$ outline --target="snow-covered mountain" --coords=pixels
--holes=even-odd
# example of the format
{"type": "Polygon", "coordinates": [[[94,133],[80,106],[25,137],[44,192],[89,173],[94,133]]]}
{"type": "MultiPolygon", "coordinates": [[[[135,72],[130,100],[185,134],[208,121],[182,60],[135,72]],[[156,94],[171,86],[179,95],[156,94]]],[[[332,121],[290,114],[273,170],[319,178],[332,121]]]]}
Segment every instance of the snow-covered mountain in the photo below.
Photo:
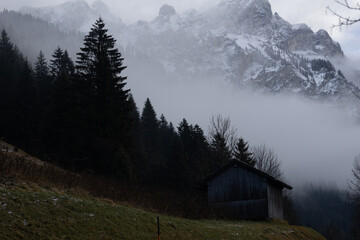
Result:
{"type": "Polygon", "coordinates": [[[42,19],[48,22],[56,25],[64,31],[68,32],[76,30],[77,31],[88,31],[91,26],[97,18],[102,17],[110,24],[117,27],[122,26],[121,20],[113,16],[110,12],[109,8],[103,1],[99,0],[94,1],[90,6],[85,0],[71,0],[60,5],[52,7],[44,7],[40,8],[24,7],[20,9],[20,12],[34,16],[42,19]]]}
{"type": "MultiPolygon", "coordinates": [[[[342,97],[353,97],[353,91],[360,94],[360,90],[345,78],[344,74],[331,63],[334,59],[338,61],[345,58],[340,45],[332,39],[324,29],[315,33],[305,24],[292,25],[273,12],[269,0],[222,0],[218,5],[207,11],[202,13],[192,10],[180,14],[171,6],[165,5],[160,8],[159,15],[153,20],[149,22],[142,21],[129,25],[122,24],[119,19],[116,29],[112,29],[122,47],[128,49],[127,54],[132,54],[134,59],[145,58],[154,63],[158,63],[171,79],[177,78],[183,80],[195,81],[199,80],[228,82],[243,88],[250,88],[267,92],[287,92],[305,95],[312,98],[323,98],[336,99],[342,97]]],[[[111,16],[106,5],[99,0],[90,6],[83,0],[76,0],[51,8],[41,8],[37,9],[25,8],[22,11],[63,26],[67,30],[82,30],[90,20],[95,21],[99,14],[113,23],[116,18],[111,16]],[[83,14],[80,18],[78,13],[83,14]]]]}

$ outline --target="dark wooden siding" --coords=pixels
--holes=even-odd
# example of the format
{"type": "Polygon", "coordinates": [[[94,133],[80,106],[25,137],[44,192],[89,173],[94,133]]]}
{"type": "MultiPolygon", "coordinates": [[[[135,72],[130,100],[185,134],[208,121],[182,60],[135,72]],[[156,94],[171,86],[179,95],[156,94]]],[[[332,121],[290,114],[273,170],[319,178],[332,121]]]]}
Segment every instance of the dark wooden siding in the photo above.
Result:
{"type": "Polygon", "coordinates": [[[224,215],[232,219],[240,220],[261,220],[266,219],[268,218],[267,213],[267,206],[266,199],[261,199],[259,200],[248,200],[228,202],[218,202],[210,203],[210,206],[219,209],[221,209],[224,215]]]}
{"type": "Polygon", "coordinates": [[[236,218],[249,219],[260,219],[267,218],[268,211],[267,204],[267,183],[265,178],[247,170],[239,167],[231,167],[208,183],[208,199],[210,206],[220,207],[238,217],[236,218]]]}
{"type": "Polygon", "coordinates": [[[268,210],[269,218],[274,219],[283,219],[283,204],[282,193],[282,189],[274,186],[272,184],[268,184],[268,191],[267,189],[268,195],[268,210]]]}

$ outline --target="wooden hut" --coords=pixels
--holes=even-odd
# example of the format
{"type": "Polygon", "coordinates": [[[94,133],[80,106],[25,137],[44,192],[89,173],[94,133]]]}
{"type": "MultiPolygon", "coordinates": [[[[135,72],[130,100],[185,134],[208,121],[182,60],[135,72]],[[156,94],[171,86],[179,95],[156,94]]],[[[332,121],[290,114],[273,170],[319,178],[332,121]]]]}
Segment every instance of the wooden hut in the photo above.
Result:
{"type": "Polygon", "coordinates": [[[207,182],[208,192],[208,202],[211,207],[221,208],[227,216],[230,216],[236,219],[251,219],[255,220],[272,219],[283,219],[283,206],[282,191],[285,187],[291,191],[292,187],[283,182],[278,180],[267,174],[259,170],[254,168],[247,164],[237,160],[232,160],[208,178],[207,182]]]}

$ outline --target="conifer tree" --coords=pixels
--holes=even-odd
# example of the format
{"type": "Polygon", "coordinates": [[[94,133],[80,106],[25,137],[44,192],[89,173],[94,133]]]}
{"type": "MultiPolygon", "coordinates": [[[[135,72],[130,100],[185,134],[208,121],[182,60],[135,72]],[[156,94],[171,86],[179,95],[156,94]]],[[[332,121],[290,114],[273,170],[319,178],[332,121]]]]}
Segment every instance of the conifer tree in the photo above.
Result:
{"type": "Polygon", "coordinates": [[[37,131],[37,135],[35,140],[38,147],[41,148],[40,152],[45,152],[46,150],[44,142],[46,135],[46,125],[48,121],[48,109],[50,100],[51,92],[51,80],[50,76],[49,67],[45,57],[42,51],[40,51],[34,66],[34,78],[37,94],[37,106],[36,111],[37,131]]]}
{"type": "MultiPolygon", "coordinates": [[[[0,102],[0,108],[2,112],[7,113],[10,108],[12,94],[11,93],[11,86],[13,78],[10,71],[13,67],[15,57],[14,54],[13,46],[5,30],[1,31],[0,46],[0,102]]],[[[8,134],[8,130],[9,128],[7,124],[7,118],[3,117],[0,117],[0,136],[5,138],[8,134]]]]}
{"type": "Polygon", "coordinates": [[[234,154],[235,159],[244,162],[253,167],[256,165],[256,160],[252,157],[252,153],[249,150],[248,142],[246,142],[243,138],[239,138],[235,145],[234,154]]]}
{"type": "Polygon", "coordinates": [[[115,46],[115,40],[112,36],[107,34],[108,30],[105,28],[105,24],[100,17],[93,26],[89,34],[84,37],[84,46],[78,54],[77,66],[76,67],[79,73],[91,86],[96,93],[100,101],[109,101],[114,94],[122,98],[121,100],[127,100],[129,91],[124,89],[126,84],[124,81],[128,78],[119,76],[126,67],[123,64],[123,59],[121,54],[115,46]]]}
{"type": "Polygon", "coordinates": [[[15,49],[12,43],[11,42],[9,37],[5,30],[4,29],[1,33],[0,44],[0,62],[2,67],[0,68],[0,72],[1,76],[5,72],[9,70],[9,64],[11,64],[15,59],[16,58],[15,53],[15,49]]]}
{"type": "Polygon", "coordinates": [[[159,145],[159,122],[157,118],[156,113],[153,107],[149,98],[147,98],[141,115],[142,142],[144,147],[145,153],[145,154],[149,154],[152,152],[156,151],[159,145]]]}
{"type": "Polygon", "coordinates": [[[103,19],[99,18],[92,27],[89,33],[84,37],[84,45],[81,50],[77,55],[76,67],[78,78],[83,84],[84,89],[82,94],[84,99],[88,104],[86,114],[91,121],[90,128],[88,131],[92,132],[93,136],[90,144],[93,149],[92,158],[94,162],[94,166],[101,171],[125,176],[128,168],[125,166],[129,160],[128,150],[132,141],[129,140],[132,126],[131,113],[132,109],[128,99],[130,91],[125,89],[125,84],[126,77],[121,76],[122,71],[126,68],[123,64],[123,59],[121,54],[115,46],[115,39],[107,33],[103,19]],[[106,151],[106,156],[103,155],[106,151]]]}
{"type": "MultiPolygon", "coordinates": [[[[54,52],[50,61],[50,80],[46,83],[40,83],[42,92],[41,97],[43,102],[45,100],[44,106],[46,113],[43,120],[44,122],[42,127],[43,137],[46,141],[44,143],[44,148],[48,153],[52,159],[55,159],[64,166],[71,165],[71,163],[67,164],[64,163],[65,160],[71,162],[74,157],[72,154],[72,148],[78,148],[78,146],[72,144],[77,135],[73,129],[75,115],[74,117],[74,97],[75,93],[73,88],[74,74],[74,65],[72,61],[69,57],[66,50],[65,51],[59,47],[54,52]],[[47,97],[46,94],[50,94],[47,97]]],[[[44,60],[40,53],[37,65],[44,67],[44,60]]]]}
{"type": "Polygon", "coordinates": [[[10,39],[5,30],[1,32],[0,43],[0,108],[2,112],[6,114],[0,118],[0,136],[6,138],[14,144],[24,144],[18,142],[21,138],[20,133],[16,135],[13,130],[18,127],[15,124],[21,120],[20,110],[18,112],[19,104],[25,96],[22,96],[20,92],[23,87],[20,82],[24,80],[24,84],[29,83],[25,80],[33,81],[30,78],[32,74],[32,70],[28,65],[28,63],[18,51],[16,47],[11,43],[10,39]]]}
{"type": "Polygon", "coordinates": [[[37,104],[36,99],[36,91],[34,82],[33,77],[33,72],[31,67],[28,61],[24,59],[24,62],[20,70],[20,76],[17,82],[17,89],[15,97],[14,106],[11,112],[13,112],[12,124],[17,127],[13,128],[13,135],[15,141],[19,147],[32,151],[34,150],[34,142],[33,142],[36,132],[36,123],[35,121],[37,104]]]}
{"type": "Polygon", "coordinates": [[[157,119],[156,113],[153,107],[149,98],[147,98],[145,102],[143,110],[141,116],[141,123],[144,130],[145,131],[150,131],[153,133],[154,133],[158,130],[159,126],[159,123],[157,119]]]}
{"type": "Polygon", "coordinates": [[[144,170],[143,174],[147,178],[155,178],[156,172],[160,166],[162,161],[160,151],[160,141],[159,122],[157,118],[156,113],[153,107],[149,98],[147,98],[141,115],[141,139],[143,150],[144,157],[143,166],[144,170]]]}
{"type": "Polygon", "coordinates": [[[62,59],[61,66],[62,72],[69,76],[70,76],[74,75],[75,71],[75,67],[73,62],[71,58],[70,58],[67,50],[65,50],[63,54],[62,59]]]}
{"type": "Polygon", "coordinates": [[[139,137],[140,133],[140,114],[137,107],[134,99],[132,95],[133,94],[129,94],[129,100],[128,98],[130,109],[131,109],[130,113],[130,117],[132,120],[132,127],[131,134],[134,138],[135,143],[138,147],[140,141],[139,137]]]}
{"type": "Polygon", "coordinates": [[[100,131],[99,135],[110,136],[125,143],[128,137],[128,133],[131,127],[130,113],[132,110],[128,100],[129,96],[129,90],[124,89],[126,77],[121,76],[122,71],[126,68],[123,64],[123,59],[121,54],[115,46],[115,39],[107,33],[108,31],[103,20],[100,17],[95,23],[88,34],[84,39],[84,47],[81,48],[81,52],[77,54],[78,58],[76,68],[78,73],[88,86],[92,96],[94,97],[93,101],[95,109],[94,117],[96,120],[95,124],[100,131]]]}
{"type": "Polygon", "coordinates": [[[179,165],[184,169],[180,172],[180,176],[182,177],[181,181],[186,184],[185,188],[196,188],[209,172],[211,168],[212,163],[209,150],[209,147],[203,131],[198,125],[193,126],[188,123],[184,118],[178,128],[179,135],[182,142],[183,150],[183,162],[179,165]]]}
{"type": "MultiPolygon", "coordinates": [[[[11,87],[11,84],[14,84],[14,77],[15,62],[17,58],[17,56],[15,48],[11,42],[10,39],[5,30],[4,29],[1,33],[0,44],[0,67],[1,65],[0,72],[0,98],[7,96],[11,87]]],[[[0,102],[4,103],[4,100],[0,102]]]]}
{"type": "Polygon", "coordinates": [[[51,74],[54,79],[60,76],[62,71],[63,61],[63,57],[64,53],[62,49],[59,46],[54,52],[52,55],[52,57],[50,65],[50,70],[51,74]]]}
{"type": "Polygon", "coordinates": [[[162,155],[166,158],[169,154],[172,138],[174,134],[174,130],[175,129],[171,128],[164,115],[163,114],[160,116],[159,123],[159,129],[160,143],[160,147],[162,155]]]}
{"type": "Polygon", "coordinates": [[[49,72],[49,68],[44,55],[42,51],[40,51],[36,62],[35,61],[34,75],[38,82],[48,82],[49,72]]]}
{"type": "Polygon", "coordinates": [[[177,135],[173,126],[172,123],[168,123],[168,122],[163,114],[160,116],[159,123],[159,131],[160,141],[159,145],[160,153],[162,157],[163,160],[164,158],[164,168],[162,172],[163,179],[168,181],[171,177],[172,177],[170,172],[172,171],[171,167],[173,166],[172,160],[173,152],[173,146],[175,143],[177,135]]]}
{"type": "Polygon", "coordinates": [[[168,123],[165,116],[162,114],[161,115],[159,121],[159,125],[160,129],[165,130],[168,128],[168,123]]]}
{"type": "Polygon", "coordinates": [[[50,66],[51,75],[52,75],[54,81],[60,79],[62,80],[71,78],[74,75],[75,71],[74,63],[73,62],[69,56],[67,50],[62,50],[59,46],[54,52],[52,56],[52,58],[50,66]]]}
{"type": "Polygon", "coordinates": [[[199,182],[204,180],[211,172],[215,170],[212,162],[209,149],[209,145],[204,134],[204,132],[200,127],[199,125],[195,125],[193,128],[194,144],[196,151],[194,155],[195,165],[195,169],[197,169],[197,176],[194,177],[199,181],[199,182]]]}
{"type": "Polygon", "coordinates": [[[228,146],[226,140],[221,134],[218,133],[213,136],[211,141],[210,144],[213,155],[215,159],[214,158],[215,161],[214,166],[215,164],[215,168],[217,168],[225,164],[229,161],[231,160],[231,151],[228,146]]]}
{"type": "Polygon", "coordinates": [[[217,167],[222,166],[230,160],[232,156],[232,149],[234,144],[234,140],[236,135],[236,129],[231,126],[231,121],[229,117],[225,118],[220,115],[213,115],[210,121],[209,130],[209,140],[210,144],[213,154],[215,163],[213,164],[217,167]]]}
{"type": "Polygon", "coordinates": [[[190,140],[191,136],[190,126],[186,119],[184,118],[180,123],[178,127],[178,132],[181,139],[184,144],[190,144],[190,140]]]}
{"type": "Polygon", "coordinates": [[[34,75],[36,83],[38,90],[37,88],[39,99],[39,103],[41,108],[40,110],[41,112],[45,112],[49,99],[49,97],[51,89],[51,85],[50,72],[48,64],[44,55],[42,51],[40,51],[34,66],[34,75]]]}

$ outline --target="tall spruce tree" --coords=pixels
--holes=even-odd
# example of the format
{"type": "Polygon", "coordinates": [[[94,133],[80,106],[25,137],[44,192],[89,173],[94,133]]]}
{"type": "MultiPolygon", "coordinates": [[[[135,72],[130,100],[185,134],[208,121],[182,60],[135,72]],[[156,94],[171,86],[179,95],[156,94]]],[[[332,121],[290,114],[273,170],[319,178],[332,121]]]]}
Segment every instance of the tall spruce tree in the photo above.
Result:
{"type": "Polygon", "coordinates": [[[0,39],[0,108],[2,112],[6,114],[0,118],[0,137],[6,138],[9,142],[29,150],[27,145],[33,134],[33,123],[30,108],[34,107],[33,99],[35,98],[35,94],[33,86],[33,73],[29,64],[19,52],[17,48],[11,43],[10,39],[5,30],[3,30],[0,39]]]}
{"type": "Polygon", "coordinates": [[[126,68],[123,64],[123,59],[121,54],[115,46],[115,39],[107,33],[103,19],[99,18],[84,39],[84,46],[78,54],[77,64],[76,68],[79,74],[89,86],[93,94],[95,102],[95,110],[98,117],[97,126],[106,134],[116,136],[126,136],[126,131],[129,130],[130,122],[129,116],[131,111],[130,105],[128,100],[129,96],[129,90],[124,90],[126,77],[121,76],[122,71],[126,68]],[[116,124],[118,129],[114,129],[115,125],[109,128],[110,124],[116,124]]]}
{"type": "Polygon", "coordinates": [[[160,147],[161,153],[164,157],[164,158],[168,159],[170,155],[172,138],[175,134],[174,130],[167,121],[164,115],[163,114],[160,116],[159,123],[159,129],[160,143],[160,147]]]}
{"type": "Polygon", "coordinates": [[[132,127],[131,134],[134,138],[133,140],[136,145],[138,146],[140,143],[140,114],[137,107],[134,99],[132,95],[133,94],[129,94],[129,99],[128,99],[131,110],[130,112],[130,116],[132,120],[132,127]]]}
{"type": "Polygon", "coordinates": [[[39,103],[41,107],[40,111],[45,112],[45,105],[47,105],[49,100],[49,97],[51,89],[51,83],[50,72],[48,64],[44,55],[42,51],[40,51],[36,61],[34,65],[34,76],[37,88],[37,90],[39,98],[39,103]]]}
{"type": "Polygon", "coordinates": [[[158,175],[160,166],[161,168],[162,162],[160,150],[160,135],[159,122],[157,118],[156,113],[153,107],[149,98],[147,98],[141,115],[141,139],[144,157],[142,165],[143,171],[142,175],[146,178],[150,178],[154,179],[158,175]]]}
{"type": "Polygon", "coordinates": [[[172,123],[167,121],[164,115],[161,115],[159,121],[159,130],[160,142],[159,146],[160,152],[163,160],[164,158],[163,168],[161,172],[161,176],[164,187],[169,187],[175,183],[178,179],[175,180],[174,178],[176,175],[176,163],[180,156],[175,147],[178,141],[178,136],[172,123]],[[174,155],[178,155],[175,157],[174,159],[174,155]]]}
{"type": "Polygon", "coordinates": [[[46,135],[46,125],[48,121],[48,110],[51,92],[51,83],[50,72],[48,64],[44,55],[42,51],[40,51],[36,61],[34,65],[34,79],[37,90],[37,114],[36,118],[37,124],[37,136],[35,140],[40,152],[45,152],[46,150],[44,142],[46,135]]]}
{"type": "MultiPolygon", "coordinates": [[[[13,69],[14,69],[16,56],[13,45],[10,41],[10,39],[5,30],[1,31],[0,46],[0,110],[4,113],[9,113],[11,106],[13,103],[13,95],[14,95],[12,91],[15,89],[13,69]]],[[[0,137],[6,138],[10,132],[8,122],[8,118],[3,116],[4,117],[0,117],[0,137]]],[[[7,114],[4,115],[8,116],[7,114]]]]}
{"type": "MultiPolygon", "coordinates": [[[[74,66],[73,62],[69,57],[66,51],[58,47],[54,52],[50,61],[50,80],[46,82],[45,78],[40,85],[42,94],[40,96],[42,99],[45,113],[43,119],[42,131],[45,139],[43,146],[47,156],[65,166],[71,165],[74,157],[72,153],[72,148],[78,147],[71,142],[75,139],[75,133],[72,126],[74,123],[74,95],[75,95],[73,87],[74,77],[74,66]]],[[[42,72],[46,71],[41,54],[39,57],[36,67],[42,65],[42,72]]]]}
{"type": "Polygon", "coordinates": [[[126,77],[121,76],[122,71],[126,68],[123,64],[123,59],[121,54],[115,46],[115,39],[107,33],[103,19],[99,18],[92,27],[89,33],[84,39],[84,46],[78,54],[76,69],[80,79],[85,83],[87,92],[85,95],[89,104],[87,114],[92,121],[91,127],[90,131],[94,132],[91,145],[93,146],[93,158],[96,168],[104,172],[113,173],[117,175],[126,175],[127,164],[129,157],[126,150],[132,146],[129,146],[130,131],[132,126],[131,116],[132,110],[129,101],[129,90],[125,90],[125,84],[126,77]]]}
{"type": "MultiPolygon", "coordinates": [[[[153,107],[149,98],[147,98],[145,102],[143,110],[141,116],[141,122],[143,130],[144,131],[148,131],[147,135],[150,137],[155,135],[159,128],[159,122],[157,119],[156,113],[153,107]]],[[[151,141],[151,139],[148,140],[151,141]]]]}
{"type": "Polygon", "coordinates": [[[1,79],[0,84],[4,84],[5,78],[9,76],[6,75],[15,68],[14,67],[13,64],[17,57],[16,50],[14,46],[11,42],[9,37],[5,30],[4,29],[1,33],[0,44],[0,62],[1,66],[0,71],[0,75],[1,79]]]}
{"type": "Polygon", "coordinates": [[[25,60],[20,70],[20,77],[17,82],[17,89],[15,97],[14,108],[12,109],[13,115],[12,124],[16,126],[13,130],[14,139],[18,146],[22,148],[32,152],[34,149],[34,139],[36,132],[36,126],[35,117],[37,104],[36,99],[36,90],[35,85],[33,79],[33,72],[29,62],[25,60]]]}

